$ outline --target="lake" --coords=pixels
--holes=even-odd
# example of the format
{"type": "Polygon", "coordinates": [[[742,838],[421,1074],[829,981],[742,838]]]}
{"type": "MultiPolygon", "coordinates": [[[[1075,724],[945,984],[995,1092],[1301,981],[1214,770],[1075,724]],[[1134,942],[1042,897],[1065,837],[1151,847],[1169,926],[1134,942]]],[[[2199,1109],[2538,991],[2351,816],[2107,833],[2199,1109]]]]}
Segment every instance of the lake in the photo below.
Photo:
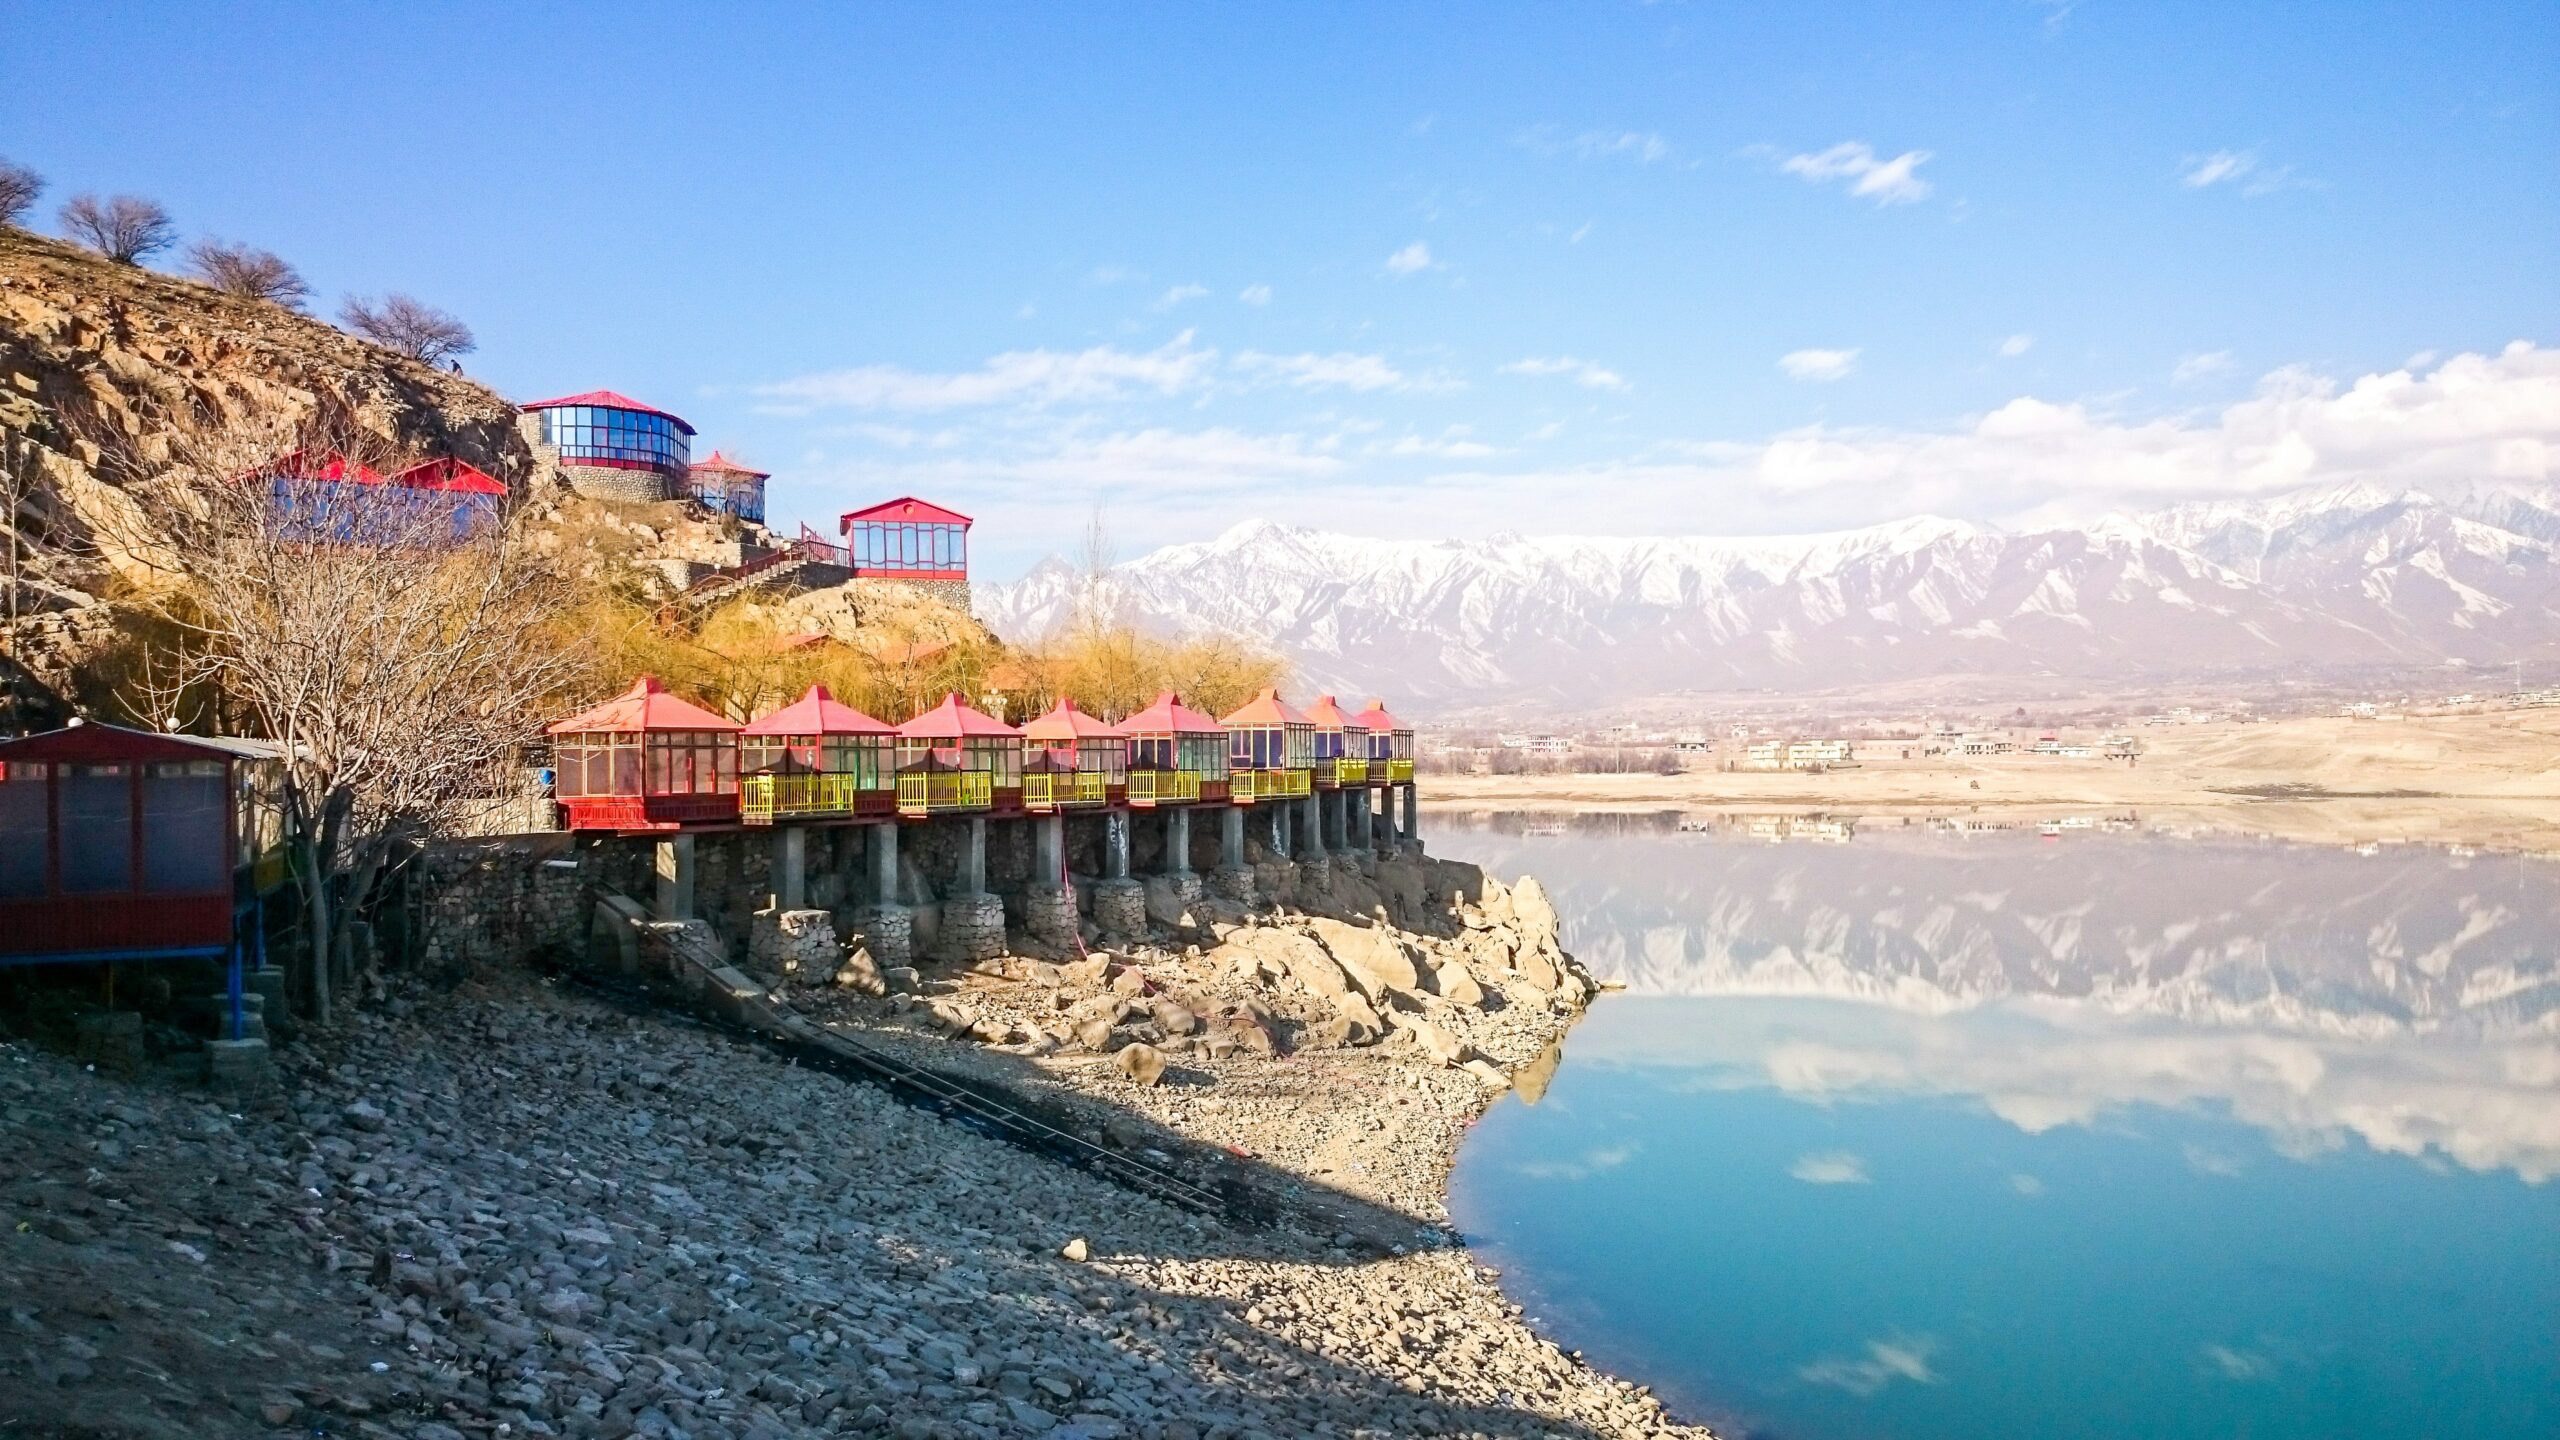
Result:
{"type": "Polygon", "coordinates": [[[1600,978],[1625,982],[1568,1036],[1553,1074],[1531,1073],[1473,1131],[1451,1184],[1455,1220],[1542,1330],[1700,1419],[1767,1440],[1978,1440],[1982,1437],[2544,1440],[2560,1432],[2560,862],[2403,847],[2358,851],[2146,833],[2126,817],[2074,819],[2068,828],[1956,832],[1919,822],[1441,815],[1426,817],[1433,850],[1548,885],[1576,955],[1600,978]]]}

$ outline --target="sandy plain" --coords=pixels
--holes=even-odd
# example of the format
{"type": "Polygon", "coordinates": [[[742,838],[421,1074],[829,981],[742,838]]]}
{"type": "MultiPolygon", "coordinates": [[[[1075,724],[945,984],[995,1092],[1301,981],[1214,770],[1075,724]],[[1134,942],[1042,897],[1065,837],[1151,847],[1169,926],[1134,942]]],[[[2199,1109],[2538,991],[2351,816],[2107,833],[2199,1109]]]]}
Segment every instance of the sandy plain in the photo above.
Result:
{"type": "Polygon", "coordinates": [[[1982,815],[2024,823],[2095,814],[2136,816],[2147,824],[2258,834],[2317,843],[2434,843],[2560,853],[2560,709],[2376,719],[2318,718],[2142,728],[2144,752],[2136,763],[2030,755],[1903,757],[1896,741],[1862,744],[1856,765],[1823,773],[1740,772],[1698,767],[1679,774],[1425,775],[1422,792],[1433,806],[1475,810],[1632,810],[1859,815],[1982,815]]]}

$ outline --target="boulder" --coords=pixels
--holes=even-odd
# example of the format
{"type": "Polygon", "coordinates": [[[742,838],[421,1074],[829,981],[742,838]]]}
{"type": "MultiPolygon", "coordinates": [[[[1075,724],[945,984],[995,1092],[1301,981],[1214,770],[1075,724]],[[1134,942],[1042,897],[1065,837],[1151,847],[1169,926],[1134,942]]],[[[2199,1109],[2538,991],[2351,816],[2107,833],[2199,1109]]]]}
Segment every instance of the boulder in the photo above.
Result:
{"type": "Polygon", "coordinates": [[[1454,1004],[1470,1008],[1481,1008],[1485,998],[1483,989],[1463,960],[1452,955],[1436,959],[1428,977],[1428,987],[1431,992],[1454,1004]]]}
{"type": "Polygon", "coordinates": [[[844,957],[833,976],[835,985],[875,997],[885,995],[889,989],[887,980],[868,949],[857,944],[844,957]]]}
{"type": "Polygon", "coordinates": [[[1222,1018],[1219,1035],[1229,1039],[1237,1047],[1265,1057],[1277,1054],[1276,1026],[1270,1013],[1258,1005],[1248,1004],[1222,1018]]]}
{"type": "Polygon", "coordinates": [[[1159,1083],[1168,1063],[1166,1055],[1155,1047],[1142,1043],[1133,1043],[1123,1047],[1114,1054],[1114,1063],[1123,1075],[1134,1083],[1143,1086],[1152,1086],[1159,1083]]]}
{"type": "Polygon", "coordinates": [[[1312,917],[1306,923],[1327,952],[1365,993],[1375,1000],[1384,989],[1415,990],[1421,982],[1413,948],[1394,932],[1380,926],[1359,926],[1328,918],[1312,917]]]}
{"type": "Polygon", "coordinates": [[[1348,1043],[1354,1045],[1369,1044],[1384,1036],[1388,1028],[1387,1023],[1364,997],[1355,992],[1347,992],[1335,1001],[1337,1012],[1353,1029],[1348,1043]]]}
{"type": "Polygon", "coordinates": [[[1441,1065],[1461,1065],[1466,1057],[1466,1047],[1447,1031],[1429,1021],[1414,1017],[1398,1016],[1397,1023],[1413,1038],[1420,1049],[1441,1065]]]}
{"type": "Polygon", "coordinates": [[[1108,1050],[1113,1031],[1114,1016],[1108,1011],[1085,1014],[1073,1020],[1071,1026],[1071,1033],[1077,1044],[1097,1053],[1108,1050]]]}
{"type": "Polygon", "coordinates": [[[1168,996],[1158,998],[1151,1010],[1151,1017],[1158,1029],[1168,1036],[1185,1036],[1193,1034],[1201,1028],[1201,1021],[1189,1008],[1168,996]]]}
{"type": "Polygon", "coordinates": [[[1499,1090],[1509,1088],[1510,1081],[1501,1069],[1482,1057],[1466,1061],[1461,1067],[1491,1088],[1499,1090]]]}
{"type": "Polygon", "coordinates": [[[1558,916],[1537,877],[1531,875],[1523,877],[1510,894],[1511,909],[1529,945],[1560,946],[1561,936],[1558,916]]]}
{"type": "Polygon", "coordinates": [[[1350,983],[1342,968],[1320,943],[1298,931],[1273,927],[1238,933],[1225,949],[1243,948],[1248,953],[1275,966],[1318,997],[1333,1001],[1349,991],[1350,983]]]}

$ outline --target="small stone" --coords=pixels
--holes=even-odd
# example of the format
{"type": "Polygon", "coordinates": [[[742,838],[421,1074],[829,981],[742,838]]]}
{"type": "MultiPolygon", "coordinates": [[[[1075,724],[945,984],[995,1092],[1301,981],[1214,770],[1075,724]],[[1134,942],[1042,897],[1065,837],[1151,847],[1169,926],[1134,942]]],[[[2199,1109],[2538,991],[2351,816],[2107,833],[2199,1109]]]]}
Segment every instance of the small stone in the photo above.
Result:
{"type": "Polygon", "coordinates": [[[1114,1056],[1114,1061],[1124,1076],[1140,1086],[1153,1086],[1160,1082],[1168,1061],[1164,1053],[1153,1046],[1142,1043],[1134,1043],[1121,1048],[1114,1056]]]}
{"type": "Polygon", "coordinates": [[[1078,1236],[1070,1240],[1060,1251],[1061,1256],[1070,1262],[1083,1263],[1089,1259],[1090,1251],[1089,1244],[1084,1237],[1078,1236]]]}

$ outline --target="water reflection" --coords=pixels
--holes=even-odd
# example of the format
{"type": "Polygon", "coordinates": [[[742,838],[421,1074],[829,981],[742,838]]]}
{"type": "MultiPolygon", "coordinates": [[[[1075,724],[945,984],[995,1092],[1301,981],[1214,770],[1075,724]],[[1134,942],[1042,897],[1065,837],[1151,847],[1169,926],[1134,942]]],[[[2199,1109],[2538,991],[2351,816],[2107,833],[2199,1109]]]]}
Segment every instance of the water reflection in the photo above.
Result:
{"type": "Polygon", "coordinates": [[[1605,1002],[1475,1130],[1453,1185],[1458,1219],[1558,1338],[1743,1434],[1831,1440],[2058,1434],[2306,1440],[2349,1432],[2538,1437],[2560,1427],[2560,1367],[2549,1321],[2560,1302],[2560,874],[2548,860],[2400,847],[2361,853],[2217,837],[2167,840],[2129,816],[2058,816],[1999,831],[1836,818],[1662,816],[1436,818],[1437,849],[1546,881],[1582,961],[1630,993],[1605,1002]]]}

